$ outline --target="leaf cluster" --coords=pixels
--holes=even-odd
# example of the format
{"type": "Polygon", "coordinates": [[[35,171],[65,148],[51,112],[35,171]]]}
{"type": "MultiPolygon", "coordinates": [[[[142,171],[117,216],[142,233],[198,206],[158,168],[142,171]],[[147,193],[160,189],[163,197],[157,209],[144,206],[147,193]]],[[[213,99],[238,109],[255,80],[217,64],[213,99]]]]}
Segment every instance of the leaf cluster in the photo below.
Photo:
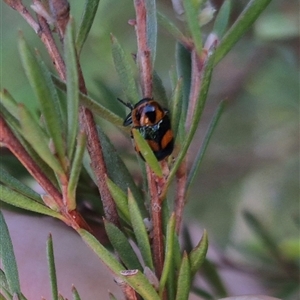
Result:
{"type": "MultiPolygon", "coordinates": [[[[188,299],[194,276],[204,262],[208,247],[208,237],[205,229],[199,243],[188,251],[180,249],[179,236],[184,208],[190,187],[197,172],[224,107],[223,100],[215,112],[202,145],[193,161],[191,169],[187,168],[187,154],[195,134],[205,106],[213,69],[248,29],[271,0],[252,0],[229,30],[230,0],[224,2],[214,22],[213,30],[204,42],[198,17],[203,7],[201,1],[183,0],[185,34],[171,21],[156,9],[155,0],[135,0],[137,45],[136,64],[134,70],[129,57],[115,36],[111,35],[112,56],[124,95],[129,103],[135,103],[141,98],[150,95],[169,108],[176,147],[173,156],[161,163],[157,161],[149,145],[136,130],[132,130],[133,137],[146,163],[140,162],[145,173],[143,186],[138,186],[130,172],[112,144],[111,139],[94,120],[94,115],[114,125],[123,133],[129,136],[129,131],[122,126],[122,118],[88,95],[80,64],[80,55],[95,17],[99,1],[87,0],[79,28],[75,29],[73,18],[66,14],[64,23],[54,17],[54,25],[48,24],[46,16],[51,12],[38,10],[37,22],[30,18],[30,14],[24,14],[25,20],[35,28],[37,24],[41,29],[39,34],[55,64],[58,75],[52,73],[43,61],[38,51],[33,51],[21,32],[19,36],[19,50],[24,71],[35,94],[39,109],[38,115],[29,110],[24,104],[20,103],[6,90],[1,90],[1,142],[13,153],[45,191],[44,195],[38,194],[5,171],[1,170],[1,200],[13,206],[58,218],[74,229],[116,276],[127,298],[135,299],[137,293],[144,299],[188,299]],[[111,245],[118,258],[96,239],[77,208],[77,198],[80,179],[84,175],[88,176],[99,190],[104,216],[104,226],[111,245]],[[175,65],[177,70],[170,75],[173,88],[172,96],[168,98],[161,79],[154,68],[156,55],[157,31],[158,25],[163,27],[177,40],[175,65]],[[177,185],[177,194],[174,200],[174,206],[170,206],[167,197],[171,184],[175,181],[177,185]],[[61,55],[49,26],[54,26],[62,44],[61,55]],[[152,220],[148,229],[146,219],[152,220]],[[134,77],[138,72],[139,80],[134,77]]],[[[17,269],[9,236],[3,217],[0,214],[1,234],[1,257],[4,263],[1,278],[6,299],[25,299],[19,285],[17,269]]],[[[47,249],[53,299],[64,299],[58,294],[52,240],[50,236],[47,249]]],[[[22,1],[6,1],[16,10],[24,12],[22,1]]],[[[73,287],[73,299],[81,298],[73,287]]],[[[220,295],[227,292],[221,288],[220,295]]]]}

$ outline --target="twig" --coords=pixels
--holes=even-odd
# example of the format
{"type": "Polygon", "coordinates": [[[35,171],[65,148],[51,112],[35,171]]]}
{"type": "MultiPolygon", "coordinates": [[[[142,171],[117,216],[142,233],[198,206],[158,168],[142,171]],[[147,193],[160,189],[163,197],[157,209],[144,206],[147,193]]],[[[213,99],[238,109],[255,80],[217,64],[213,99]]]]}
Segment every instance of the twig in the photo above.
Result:
{"type": "MultiPolygon", "coordinates": [[[[103,156],[100,142],[98,137],[96,125],[92,113],[81,105],[80,112],[80,123],[82,128],[86,133],[88,142],[87,144],[92,163],[92,167],[96,177],[99,191],[102,199],[106,218],[110,221],[117,225],[118,223],[118,217],[115,204],[110,194],[105,180],[106,168],[103,156]]],[[[38,14],[37,16],[39,24],[36,22],[29,13],[24,5],[19,0],[6,0],[7,4],[20,13],[35,31],[41,39],[45,46],[61,79],[65,81],[66,79],[66,73],[65,64],[54,40],[52,33],[46,20],[44,17],[38,14]]],[[[79,61],[78,62],[79,84],[80,90],[82,93],[87,94],[86,88],[79,61]]],[[[34,4],[41,4],[41,0],[34,0],[34,4]]],[[[70,16],[65,15],[65,19],[70,16]]]]}
{"type": "Polygon", "coordinates": [[[32,27],[35,32],[35,33],[39,34],[40,27],[39,25],[34,19],[20,0],[4,0],[11,8],[19,12],[22,17],[26,20],[28,24],[32,27]]]}
{"type": "Polygon", "coordinates": [[[44,189],[46,193],[50,195],[55,202],[60,208],[61,214],[65,217],[64,221],[70,226],[76,229],[80,227],[86,229],[90,231],[89,227],[78,212],[75,211],[69,212],[64,209],[65,207],[62,200],[62,196],[60,193],[31,157],[24,148],[23,146],[15,136],[1,115],[0,118],[0,142],[4,144],[18,159],[24,166],[32,176],[40,185],[44,189]]]}
{"type": "Polygon", "coordinates": [[[163,243],[162,220],[162,209],[158,191],[157,188],[157,183],[155,180],[155,175],[147,164],[147,175],[148,183],[150,194],[151,216],[153,225],[153,232],[152,249],[155,269],[157,278],[160,278],[162,271],[164,260],[164,247],[163,243]]]}
{"type": "Polygon", "coordinates": [[[190,128],[193,117],[195,110],[196,103],[198,99],[200,93],[201,85],[201,80],[204,63],[203,59],[198,57],[196,50],[197,49],[193,49],[191,53],[192,68],[191,75],[191,86],[189,98],[189,104],[187,113],[186,124],[186,132],[188,132],[190,128]]]}
{"type": "Polygon", "coordinates": [[[176,174],[176,184],[177,182],[176,188],[177,188],[176,192],[175,207],[176,227],[175,229],[177,234],[179,234],[181,226],[184,207],[186,202],[186,191],[185,186],[186,188],[187,174],[187,166],[186,159],[184,159],[181,164],[176,174]]]}
{"type": "Polygon", "coordinates": [[[99,139],[95,123],[93,116],[90,110],[82,106],[80,108],[80,124],[86,133],[87,135],[87,147],[89,154],[91,158],[91,166],[94,172],[97,181],[97,185],[101,196],[102,201],[106,219],[111,222],[117,226],[119,226],[119,220],[117,212],[115,203],[108,189],[105,179],[107,175],[106,167],[102,151],[102,147],[99,139]]]}
{"type": "MultiPolygon", "coordinates": [[[[134,3],[136,14],[136,22],[135,26],[137,38],[137,45],[138,49],[137,54],[137,60],[139,67],[140,80],[143,93],[143,97],[152,98],[152,75],[151,54],[147,42],[147,25],[146,21],[147,15],[145,1],[143,0],[135,0],[134,3]]],[[[160,278],[162,271],[164,260],[164,251],[162,225],[162,213],[161,202],[159,196],[159,192],[161,189],[158,179],[147,164],[147,173],[148,185],[150,194],[151,212],[153,227],[153,231],[152,250],[156,275],[159,279],[160,278]]]]}
{"type": "Polygon", "coordinates": [[[137,54],[137,60],[139,67],[139,71],[142,90],[144,98],[152,98],[152,76],[151,55],[150,50],[147,44],[147,33],[146,14],[146,10],[145,1],[141,0],[134,0],[134,4],[136,12],[136,26],[135,26],[137,38],[137,45],[138,49],[137,54]]]}

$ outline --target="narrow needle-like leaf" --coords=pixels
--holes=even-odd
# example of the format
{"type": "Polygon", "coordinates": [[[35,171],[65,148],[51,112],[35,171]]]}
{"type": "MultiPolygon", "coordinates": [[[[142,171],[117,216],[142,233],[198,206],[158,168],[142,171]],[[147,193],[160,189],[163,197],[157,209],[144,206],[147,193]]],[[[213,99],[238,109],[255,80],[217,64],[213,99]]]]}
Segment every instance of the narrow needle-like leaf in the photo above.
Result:
{"type": "Polygon", "coordinates": [[[235,22],[227,32],[224,37],[221,41],[216,51],[214,61],[214,65],[216,65],[230,50],[235,44],[245,33],[245,32],[249,30],[251,26],[262,12],[268,5],[272,0],[250,0],[248,4],[235,22]]]}
{"type": "Polygon", "coordinates": [[[127,269],[138,269],[141,271],[143,270],[141,265],[134,251],[127,238],[122,231],[113,224],[105,220],[104,221],[105,229],[109,239],[114,249],[118,254],[122,262],[123,262],[127,269]]]}
{"type": "Polygon", "coordinates": [[[149,145],[138,130],[134,129],[132,129],[133,136],[136,144],[141,154],[151,169],[158,177],[162,177],[162,171],[160,165],[155,156],[152,150],[149,145]]]}
{"type": "Polygon", "coordinates": [[[116,204],[117,208],[121,214],[121,216],[129,225],[130,223],[130,216],[128,207],[127,194],[120,188],[111,180],[107,177],[106,180],[109,190],[116,204]]]}
{"type": "Polygon", "coordinates": [[[0,256],[2,264],[2,267],[5,273],[8,286],[11,293],[17,293],[19,296],[21,292],[20,287],[18,271],[15,257],[12,243],[8,229],[7,225],[1,211],[0,212],[0,256]]]}
{"type": "Polygon", "coordinates": [[[58,213],[45,206],[26,197],[2,185],[0,185],[0,200],[9,204],[13,206],[17,207],[34,212],[51,216],[59,219],[63,219],[63,217],[58,213]]]}
{"type": "Polygon", "coordinates": [[[195,178],[196,175],[200,165],[202,161],[207,148],[211,137],[216,127],[222,113],[225,105],[225,101],[222,101],[218,107],[214,115],[210,124],[207,132],[203,141],[203,143],[199,150],[193,163],[190,172],[189,172],[187,181],[186,186],[186,192],[190,188],[191,184],[195,178]]]}
{"type": "Polygon", "coordinates": [[[202,114],[206,100],[208,91],[210,84],[213,69],[214,55],[212,52],[209,57],[204,69],[202,79],[201,78],[202,83],[201,88],[196,105],[192,120],[190,129],[186,137],[180,153],[179,154],[172,168],[163,191],[163,196],[174,177],[182,161],[185,156],[194,136],[195,133],[198,127],[198,124],[202,114]]]}
{"type": "Polygon", "coordinates": [[[178,128],[181,116],[182,110],[182,92],[183,85],[182,78],[180,78],[177,82],[175,89],[172,96],[172,103],[171,118],[172,130],[175,137],[177,136],[178,128]]]}
{"type": "Polygon", "coordinates": [[[48,144],[49,143],[49,139],[46,134],[39,125],[35,119],[32,115],[23,104],[19,104],[18,108],[21,127],[22,132],[23,136],[40,157],[53,169],[56,173],[61,174],[64,172],[61,165],[54,155],[51,151],[48,144]]]}
{"type": "Polygon", "coordinates": [[[93,23],[97,10],[100,0],[86,0],[84,9],[83,13],[79,27],[76,38],[76,49],[78,54],[80,54],[82,48],[87,38],[93,23]]]}
{"type": "Polygon", "coordinates": [[[191,280],[191,269],[188,256],[186,252],[184,252],[178,276],[177,285],[177,289],[176,296],[175,300],[188,300],[190,290],[191,280]]]}
{"type": "Polygon", "coordinates": [[[171,216],[167,226],[166,241],[165,251],[166,255],[163,268],[162,274],[160,279],[159,288],[159,293],[160,297],[162,297],[165,286],[167,280],[170,276],[169,271],[170,273],[171,264],[173,259],[174,239],[175,230],[175,226],[176,220],[174,212],[171,216]]]}
{"type": "Polygon", "coordinates": [[[170,21],[166,16],[159,12],[157,14],[157,18],[160,25],[164,27],[175,39],[183,44],[188,44],[188,40],[184,35],[178,28],[175,24],[170,21]]]}
{"type": "MultiPolygon", "coordinates": [[[[92,112],[111,123],[117,126],[121,129],[126,132],[127,132],[131,131],[123,126],[123,118],[122,118],[115,114],[99,103],[90,97],[79,92],[79,97],[82,104],[92,111],[92,112]]],[[[65,92],[66,92],[66,84],[57,77],[54,75],[52,75],[52,79],[55,85],[61,90],[65,92]]]]}
{"type": "Polygon", "coordinates": [[[47,257],[49,272],[51,286],[52,298],[54,300],[58,300],[58,293],[57,280],[55,262],[54,257],[53,244],[52,237],[50,233],[48,240],[47,241],[47,257]]]}
{"type": "Polygon", "coordinates": [[[78,75],[77,60],[74,43],[73,25],[72,18],[68,23],[64,40],[64,54],[66,65],[66,69],[67,97],[67,152],[69,160],[72,160],[73,153],[75,148],[76,139],[78,127],[79,96],[78,93],[78,75]]]}
{"type": "Polygon", "coordinates": [[[157,24],[156,5],[156,1],[154,0],[147,0],[145,1],[146,5],[146,9],[147,13],[146,19],[147,25],[146,23],[147,29],[147,44],[150,50],[151,54],[152,68],[153,68],[155,60],[156,54],[157,33],[157,24]]]}
{"type": "Polygon", "coordinates": [[[133,72],[131,66],[125,53],[118,41],[113,35],[111,35],[112,49],[112,53],[115,67],[119,77],[122,88],[127,98],[131,103],[135,103],[138,101],[139,97],[137,90],[136,84],[134,78],[133,72]]]}
{"type": "Polygon", "coordinates": [[[53,142],[56,151],[62,163],[64,160],[64,145],[62,133],[62,122],[58,98],[50,76],[50,74],[46,67],[39,57],[37,58],[32,54],[27,44],[22,36],[20,36],[19,41],[19,47],[22,60],[22,63],[29,81],[35,93],[39,103],[45,122],[48,132],[53,142]]]}
{"type": "Polygon", "coordinates": [[[54,155],[51,151],[48,144],[49,140],[46,135],[46,134],[41,128],[24,105],[20,104],[18,108],[20,120],[21,128],[23,136],[36,152],[40,156],[56,173],[61,174],[64,172],[61,165],[54,155]]]}
{"type": "Polygon", "coordinates": [[[0,167],[0,181],[5,185],[11,189],[12,189],[20,193],[25,196],[34,200],[38,202],[43,203],[43,202],[39,194],[14,177],[9,174],[5,169],[0,167]]]}
{"type": "Polygon", "coordinates": [[[204,0],[195,1],[187,0],[183,0],[183,4],[185,11],[185,16],[190,32],[192,36],[195,47],[198,54],[199,55],[201,54],[202,50],[202,39],[200,27],[198,17],[200,7],[203,1],[204,0]]]}
{"type": "Polygon", "coordinates": [[[115,275],[119,276],[121,280],[123,280],[132,287],[146,300],[161,300],[155,290],[149,282],[147,278],[139,271],[135,270],[132,276],[130,271],[128,275],[125,275],[126,272],[121,264],[117,260],[104,246],[100,244],[98,240],[88,232],[83,229],[78,229],[77,231],[83,239],[92,249],[97,255],[115,275]]]}
{"type": "Polygon", "coordinates": [[[4,90],[1,91],[0,94],[1,103],[14,118],[18,119],[18,115],[17,108],[18,104],[17,102],[8,91],[4,89],[4,90]]]}
{"type": "Polygon", "coordinates": [[[72,286],[72,292],[73,300],[81,300],[80,296],[76,288],[74,287],[76,286],[72,286]]]}
{"type": "Polygon", "coordinates": [[[152,271],[154,268],[152,257],[150,244],[148,234],[142,217],[138,207],[134,198],[132,194],[129,190],[128,195],[128,203],[131,220],[131,223],[134,231],[135,237],[145,264],[145,266],[149,267],[152,271]]]}
{"type": "Polygon", "coordinates": [[[80,173],[82,166],[83,157],[85,149],[86,140],[86,136],[84,132],[80,132],[77,139],[77,144],[73,161],[72,162],[70,176],[68,186],[68,209],[73,211],[76,207],[76,189],[80,173]]]}
{"type": "Polygon", "coordinates": [[[231,5],[231,0],[225,0],[222,5],[218,13],[214,24],[213,31],[218,37],[220,39],[222,38],[225,32],[228,25],[230,15],[231,5]]]}
{"type": "Polygon", "coordinates": [[[198,271],[200,267],[203,263],[205,259],[208,248],[208,236],[206,230],[204,230],[203,235],[200,241],[197,246],[193,249],[189,255],[190,264],[191,268],[191,272],[192,276],[198,271]]]}

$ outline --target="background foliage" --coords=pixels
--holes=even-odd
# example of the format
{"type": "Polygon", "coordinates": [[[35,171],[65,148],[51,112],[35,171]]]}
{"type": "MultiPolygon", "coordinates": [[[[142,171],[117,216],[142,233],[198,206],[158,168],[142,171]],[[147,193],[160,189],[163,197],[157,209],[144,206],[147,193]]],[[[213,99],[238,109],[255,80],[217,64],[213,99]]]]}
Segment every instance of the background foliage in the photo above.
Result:
{"type": "MultiPolygon", "coordinates": [[[[190,192],[190,200],[186,212],[186,219],[193,220],[207,229],[211,240],[221,259],[219,263],[222,267],[226,266],[225,256],[235,261],[239,257],[239,265],[251,268],[270,294],[292,299],[296,292],[286,271],[274,256],[270,255],[270,248],[263,235],[264,229],[286,260],[299,262],[299,245],[297,241],[299,230],[299,61],[299,30],[297,22],[299,4],[297,0],[286,1],[274,0],[247,35],[236,45],[234,49],[215,69],[207,106],[192,151],[197,151],[207,128],[210,119],[219,101],[227,97],[228,104],[211,141],[200,172],[190,192]],[[263,268],[267,272],[260,272],[264,260],[263,268]],[[246,210],[254,215],[245,214],[246,210]],[[291,289],[286,288],[290,283],[291,289]]],[[[130,1],[102,0],[91,33],[84,47],[81,58],[88,89],[94,99],[105,99],[107,107],[124,116],[126,111],[120,111],[115,99],[122,93],[111,55],[111,46],[109,32],[113,32],[128,53],[136,51],[136,43],[132,27],[123,25],[135,15],[130,1]]],[[[1,67],[0,80],[1,86],[13,92],[15,99],[29,105],[35,111],[34,96],[21,67],[19,55],[16,46],[17,32],[16,28],[21,28],[33,48],[44,49],[39,40],[21,18],[17,18],[15,13],[1,2],[1,67]]],[[[165,31],[159,30],[156,68],[170,96],[171,90],[168,72],[172,66],[174,54],[174,41],[165,31]]],[[[130,151],[132,144],[117,133],[111,134],[112,127],[108,123],[103,123],[104,130],[114,137],[115,146],[121,153],[130,151]]],[[[1,164],[11,172],[26,180],[26,174],[16,161],[2,152],[1,164]]],[[[78,21],[84,4],[79,1],[71,4],[71,13],[78,21]]],[[[233,12],[231,17],[233,21],[247,1],[236,1],[232,3],[233,12]]],[[[158,6],[167,14],[172,15],[170,4],[166,1],[161,1],[158,6]]],[[[134,170],[133,160],[129,159],[128,164],[134,170]]],[[[41,51],[43,59],[47,60],[47,55],[41,51]]],[[[217,7],[221,1],[214,1],[217,7]]]]}

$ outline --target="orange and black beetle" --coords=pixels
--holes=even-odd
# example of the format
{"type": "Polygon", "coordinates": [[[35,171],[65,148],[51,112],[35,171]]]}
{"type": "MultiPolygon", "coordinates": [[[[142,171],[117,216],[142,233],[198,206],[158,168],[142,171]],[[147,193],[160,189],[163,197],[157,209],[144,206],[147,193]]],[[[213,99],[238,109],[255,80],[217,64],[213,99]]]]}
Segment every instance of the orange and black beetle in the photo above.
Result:
{"type": "MultiPolygon", "coordinates": [[[[144,98],[134,105],[125,102],[118,98],[118,100],[126,106],[131,109],[131,112],[128,114],[123,123],[124,126],[128,126],[132,124],[132,128],[139,130],[144,139],[146,140],[156,157],[159,161],[170,155],[172,153],[174,146],[174,141],[168,110],[161,107],[158,102],[150,98],[144,98]]],[[[139,150],[135,144],[135,149],[141,156],[143,158],[139,150]]]]}

